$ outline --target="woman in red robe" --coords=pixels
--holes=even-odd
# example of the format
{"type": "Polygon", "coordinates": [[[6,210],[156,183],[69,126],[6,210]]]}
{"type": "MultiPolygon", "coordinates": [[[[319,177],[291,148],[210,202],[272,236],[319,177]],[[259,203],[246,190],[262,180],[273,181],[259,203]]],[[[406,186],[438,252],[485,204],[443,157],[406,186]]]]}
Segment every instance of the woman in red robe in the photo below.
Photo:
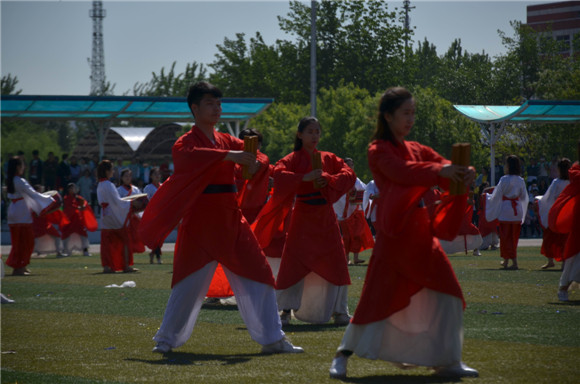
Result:
{"type": "Polygon", "coordinates": [[[81,196],[76,193],[77,186],[73,183],[69,183],[67,187],[67,193],[64,197],[63,212],[68,219],[68,223],[62,226],[62,236],[65,251],[70,255],[74,249],[82,250],[84,256],[92,256],[89,252],[89,242],[87,230],[93,232],[99,227],[91,208],[87,201],[81,196]]]}
{"type": "Polygon", "coordinates": [[[347,303],[347,287],[350,283],[346,256],[337,220],[332,204],[353,187],[356,177],[353,170],[346,165],[342,159],[329,152],[320,152],[316,148],[320,138],[321,128],[317,118],[307,117],[300,121],[293,152],[279,161],[274,168],[274,194],[263,209],[255,224],[254,229],[262,247],[267,248],[279,228],[283,227],[286,215],[291,214],[289,226],[276,283],[279,309],[283,310],[281,317],[282,324],[289,324],[292,309],[296,318],[303,321],[313,323],[325,323],[333,316],[336,324],[347,324],[350,320],[347,303]],[[313,169],[312,156],[319,152],[322,165],[322,169],[313,169]]]}
{"type": "Polygon", "coordinates": [[[571,165],[571,160],[564,158],[557,162],[559,177],[553,180],[546,193],[537,200],[540,220],[543,230],[543,240],[541,249],[541,253],[548,259],[547,263],[542,266],[541,269],[547,269],[555,266],[554,260],[559,262],[563,261],[563,254],[568,235],[554,232],[548,225],[549,216],[549,212],[555,201],[559,195],[570,182],[568,172],[571,165]]]}
{"type": "MultiPolygon", "coordinates": [[[[549,212],[549,217],[548,222],[551,229],[557,233],[567,234],[567,238],[562,256],[563,262],[563,270],[559,282],[558,299],[561,301],[569,301],[568,290],[572,282],[580,282],[580,162],[575,162],[568,172],[570,182],[559,195],[549,212]]],[[[578,154],[580,159],[580,140],[578,146],[578,154]]]]}
{"type": "MultiPolygon", "coordinates": [[[[376,242],[368,269],[360,301],[331,365],[330,374],[331,378],[345,378],[348,358],[353,352],[362,357],[385,360],[402,366],[424,366],[433,368],[441,376],[477,376],[478,372],[461,363],[462,341],[462,322],[464,303],[461,289],[452,268],[435,235],[440,232],[433,225],[437,218],[431,220],[422,197],[434,184],[447,189],[450,179],[470,185],[476,175],[473,168],[452,165],[432,149],[417,142],[404,141],[414,123],[415,103],[411,93],[406,88],[389,88],[382,96],[379,107],[377,129],[368,151],[370,169],[381,194],[377,202],[376,242]]],[[[465,205],[466,195],[458,195],[457,201],[465,205]]],[[[454,234],[448,230],[450,236],[456,236],[457,227],[454,234]]],[[[460,216],[464,210],[457,210],[460,216]]]]}

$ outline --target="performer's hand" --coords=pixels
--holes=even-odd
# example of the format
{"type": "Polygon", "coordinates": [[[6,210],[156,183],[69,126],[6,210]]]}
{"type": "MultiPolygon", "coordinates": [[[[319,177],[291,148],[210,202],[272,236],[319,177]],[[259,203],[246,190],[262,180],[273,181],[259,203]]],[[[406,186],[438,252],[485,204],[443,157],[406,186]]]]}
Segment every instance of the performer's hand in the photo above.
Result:
{"type": "Polygon", "coordinates": [[[260,162],[256,160],[253,164],[251,164],[248,168],[249,173],[252,175],[256,174],[259,170],[261,166],[261,164],[260,162]]]}
{"type": "Polygon", "coordinates": [[[316,181],[319,187],[322,188],[326,187],[328,185],[328,181],[325,177],[321,176],[317,178],[316,177],[316,181]]]}
{"type": "Polygon", "coordinates": [[[468,166],[464,176],[464,181],[465,185],[469,190],[469,186],[471,186],[475,180],[476,176],[475,168],[471,166],[468,166]]]}
{"type": "Polygon", "coordinates": [[[238,164],[250,166],[256,162],[256,155],[253,154],[249,152],[241,151],[236,151],[232,150],[230,151],[229,151],[225,158],[226,161],[231,161],[238,164]]]}
{"type": "Polygon", "coordinates": [[[458,183],[464,181],[468,168],[464,166],[461,166],[452,164],[448,164],[443,166],[443,167],[439,173],[439,176],[446,178],[458,183]]]}
{"type": "Polygon", "coordinates": [[[306,181],[312,181],[322,176],[322,169],[316,169],[304,175],[303,179],[301,180],[306,181]]]}

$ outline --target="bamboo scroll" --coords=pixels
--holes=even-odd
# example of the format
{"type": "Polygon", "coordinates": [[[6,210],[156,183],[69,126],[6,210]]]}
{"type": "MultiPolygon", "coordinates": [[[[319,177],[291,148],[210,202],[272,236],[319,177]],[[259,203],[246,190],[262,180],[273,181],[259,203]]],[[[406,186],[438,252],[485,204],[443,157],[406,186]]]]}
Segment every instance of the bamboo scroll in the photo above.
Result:
{"type": "MultiPolygon", "coordinates": [[[[258,136],[253,135],[251,136],[245,136],[244,139],[244,151],[247,152],[253,153],[255,155],[257,154],[258,142],[258,136]]],[[[242,170],[242,175],[244,179],[248,180],[252,178],[252,174],[250,174],[248,165],[243,165],[242,170]]]]}
{"type": "MultiPolygon", "coordinates": [[[[457,143],[452,146],[452,153],[451,158],[452,164],[456,165],[465,166],[469,166],[470,160],[470,143],[457,143]]],[[[462,182],[454,182],[453,179],[450,183],[450,195],[461,195],[466,193],[466,185],[462,182]]]]}
{"type": "MultiPolygon", "coordinates": [[[[313,170],[318,169],[322,169],[322,165],[321,154],[320,152],[314,152],[312,155],[312,168],[313,170]]],[[[317,182],[315,179],[313,182],[315,190],[316,189],[320,189],[321,187],[317,182]]]]}

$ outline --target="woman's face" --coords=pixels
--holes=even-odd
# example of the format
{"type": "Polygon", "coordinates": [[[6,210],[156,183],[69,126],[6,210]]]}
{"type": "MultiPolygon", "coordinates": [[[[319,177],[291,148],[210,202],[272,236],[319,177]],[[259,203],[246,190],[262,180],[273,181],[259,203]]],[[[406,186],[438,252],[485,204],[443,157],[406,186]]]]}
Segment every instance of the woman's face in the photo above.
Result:
{"type": "Polygon", "coordinates": [[[302,141],[304,148],[310,152],[311,152],[315,149],[317,145],[320,140],[321,130],[320,124],[317,122],[311,122],[304,128],[303,132],[298,132],[297,135],[302,141]]]}
{"type": "Polygon", "coordinates": [[[155,171],[150,174],[150,177],[153,182],[158,183],[160,180],[160,173],[159,171],[155,171]]]}
{"type": "Polygon", "coordinates": [[[407,100],[397,109],[393,113],[385,112],[384,116],[394,137],[399,141],[402,141],[410,132],[415,120],[415,102],[412,98],[407,100]]]}
{"type": "Polygon", "coordinates": [[[130,185],[131,183],[132,177],[132,173],[130,172],[125,172],[122,177],[122,184],[125,185],[130,185]]]}
{"type": "Polygon", "coordinates": [[[24,174],[25,166],[23,162],[21,162],[17,165],[16,170],[16,175],[20,176],[24,174]]]}

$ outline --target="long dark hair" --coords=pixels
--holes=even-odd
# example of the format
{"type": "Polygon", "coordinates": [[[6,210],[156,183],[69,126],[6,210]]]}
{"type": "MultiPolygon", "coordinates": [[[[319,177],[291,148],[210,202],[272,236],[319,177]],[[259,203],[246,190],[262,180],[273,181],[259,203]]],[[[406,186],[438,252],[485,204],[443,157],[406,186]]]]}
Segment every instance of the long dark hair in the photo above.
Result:
{"type": "Polygon", "coordinates": [[[14,178],[17,174],[17,169],[19,166],[24,164],[23,159],[17,156],[13,156],[13,157],[9,159],[7,167],[7,175],[6,179],[7,191],[9,193],[14,193],[15,191],[14,182],[14,178]]]}
{"type": "Polygon", "coordinates": [[[568,171],[572,164],[571,160],[567,158],[562,158],[557,164],[559,170],[560,178],[560,179],[565,180],[569,180],[569,175],[568,171]]]}
{"type": "Polygon", "coordinates": [[[371,139],[372,141],[377,140],[388,140],[397,146],[397,141],[393,135],[384,116],[385,113],[394,114],[397,109],[406,101],[413,98],[411,92],[402,87],[391,87],[386,90],[381,97],[378,110],[377,123],[376,129],[371,139]]]}
{"type": "Polygon", "coordinates": [[[302,139],[298,138],[298,133],[303,133],[305,129],[308,125],[312,123],[316,123],[320,124],[316,117],[310,116],[301,119],[298,126],[294,144],[294,151],[297,151],[301,149],[303,145],[302,139]]]}
{"type": "Polygon", "coordinates": [[[520,161],[518,157],[514,155],[509,155],[506,160],[506,161],[508,172],[506,172],[510,175],[521,175],[521,168],[520,161]]]}
{"type": "Polygon", "coordinates": [[[103,160],[98,164],[97,169],[97,175],[98,179],[106,179],[107,177],[107,172],[112,169],[113,169],[113,164],[108,160],[103,160]]]}

